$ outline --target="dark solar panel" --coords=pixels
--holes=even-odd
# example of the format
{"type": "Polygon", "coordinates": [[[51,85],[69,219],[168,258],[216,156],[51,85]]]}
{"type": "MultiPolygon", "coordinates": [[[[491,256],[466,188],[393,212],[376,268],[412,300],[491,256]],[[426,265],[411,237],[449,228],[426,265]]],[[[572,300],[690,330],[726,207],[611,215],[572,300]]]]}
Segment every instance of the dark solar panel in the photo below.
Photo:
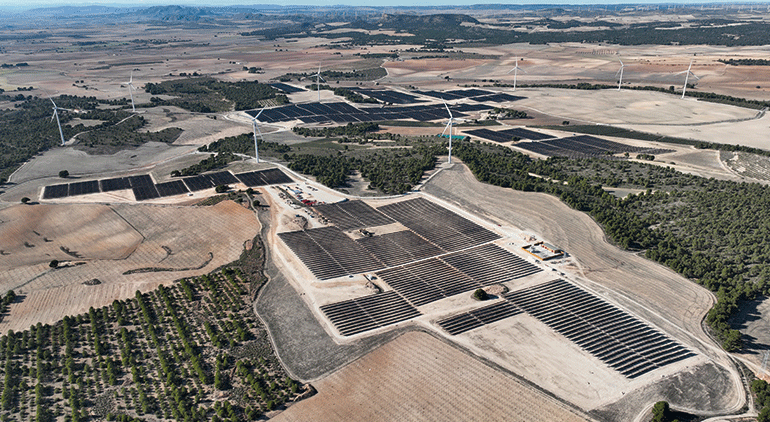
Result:
{"type": "Polygon", "coordinates": [[[182,180],[175,180],[167,182],[156,184],[155,187],[160,197],[164,197],[182,194],[190,192],[182,180]]]}
{"type": "Polygon", "coordinates": [[[537,140],[548,139],[555,137],[554,136],[546,134],[523,128],[513,128],[500,131],[500,132],[511,136],[512,137],[517,137],[523,139],[537,140]]]}
{"type": "Polygon", "coordinates": [[[262,186],[266,184],[265,180],[261,177],[257,171],[239,173],[235,175],[242,183],[249,187],[255,187],[262,186]]]}
{"type": "Polygon", "coordinates": [[[152,178],[148,175],[139,175],[137,176],[130,176],[128,177],[131,187],[141,187],[152,186],[153,184],[152,178]]]}
{"type": "Polygon", "coordinates": [[[158,192],[153,184],[149,186],[143,186],[133,187],[132,190],[137,201],[141,201],[160,197],[159,196],[158,192]]]}
{"type": "Polygon", "coordinates": [[[474,101],[481,102],[489,102],[496,103],[507,102],[511,102],[523,99],[527,97],[515,96],[503,93],[499,93],[495,94],[481,96],[470,98],[474,101]]]}
{"type": "Polygon", "coordinates": [[[266,184],[270,185],[277,184],[292,183],[294,179],[292,179],[279,169],[269,169],[258,172],[266,184]]]}
{"type": "Polygon", "coordinates": [[[100,192],[98,180],[91,180],[93,181],[75,182],[69,184],[69,196],[74,196],[100,192]]]}
{"type": "Polygon", "coordinates": [[[488,91],[472,88],[474,89],[448,91],[447,93],[456,96],[460,98],[470,98],[479,96],[484,95],[489,95],[493,93],[488,91]]]}
{"type": "Polygon", "coordinates": [[[297,87],[283,83],[272,83],[271,86],[282,91],[287,94],[291,94],[293,93],[306,91],[305,89],[297,87]]]}
{"type": "Polygon", "coordinates": [[[131,188],[131,184],[129,179],[125,177],[120,178],[104,179],[100,180],[101,190],[103,192],[107,192],[119,190],[125,190],[131,188]]]}
{"type": "Polygon", "coordinates": [[[422,315],[419,311],[403,299],[398,293],[391,291],[322,306],[319,308],[343,336],[348,336],[371,330],[404,321],[422,315]]]}
{"type": "Polygon", "coordinates": [[[564,280],[556,280],[522,290],[506,293],[504,297],[557,332],[576,343],[581,348],[629,378],[635,378],[643,374],[674,362],[694,356],[692,352],[666,335],[600,298],[564,280]]]}
{"type": "Polygon", "coordinates": [[[193,192],[203,190],[214,187],[213,183],[210,178],[204,176],[198,175],[199,176],[188,177],[183,179],[184,183],[185,183],[189,190],[193,192]]]}
{"type": "Polygon", "coordinates": [[[51,199],[67,197],[69,191],[68,184],[60,184],[58,185],[50,185],[45,187],[43,195],[43,199],[51,199]]]}
{"type": "Polygon", "coordinates": [[[220,172],[204,175],[210,178],[214,186],[234,184],[234,183],[238,183],[238,179],[235,178],[231,172],[227,171],[220,172]]]}

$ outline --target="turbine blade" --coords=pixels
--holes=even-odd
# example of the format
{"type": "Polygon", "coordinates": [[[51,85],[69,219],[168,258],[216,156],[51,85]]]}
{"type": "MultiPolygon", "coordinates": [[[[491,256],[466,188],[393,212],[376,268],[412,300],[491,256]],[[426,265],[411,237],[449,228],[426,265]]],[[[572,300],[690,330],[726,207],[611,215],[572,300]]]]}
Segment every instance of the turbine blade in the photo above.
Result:
{"type": "Polygon", "coordinates": [[[446,134],[447,130],[450,128],[451,124],[451,120],[450,120],[445,127],[444,131],[442,132],[442,136],[446,134]]]}
{"type": "Polygon", "coordinates": [[[54,109],[54,111],[51,118],[51,122],[53,121],[56,116],[56,112],[54,109]]]}
{"type": "Polygon", "coordinates": [[[259,113],[252,119],[257,120],[262,113],[265,109],[265,107],[263,107],[259,112],[259,113]]]}
{"type": "Polygon", "coordinates": [[[453,117],[451,111],[448,106],[446,102],[442,99],[443,103],[444,103],[445,107],[448,112],[450,119],[450,124],[453,117]]]}

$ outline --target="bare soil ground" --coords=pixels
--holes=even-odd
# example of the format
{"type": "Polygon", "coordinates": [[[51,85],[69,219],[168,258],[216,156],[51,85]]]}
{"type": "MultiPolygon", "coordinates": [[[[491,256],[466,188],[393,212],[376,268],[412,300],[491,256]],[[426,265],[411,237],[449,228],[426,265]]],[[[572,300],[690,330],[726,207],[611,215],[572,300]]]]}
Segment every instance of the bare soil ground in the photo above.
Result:
{"type": "Polygon", "coordinates": [[[143,240],[142,235],[111,208],[104,205],[39,205],[16,205],[0,211],[0,236],[3,240],[2,253],[0,257],[0,271],[9,271],[17,267],[47,263],[54,259],[62,261],[77,260],[124,259],[134,251],[143,240]]]}
{"type": "MultiPolygon", "coordinates": [[[[145,292],[165,283],[184,277],[203,274],[238,258],[245,242],[253,238],[260,228],[252,212],[229,200],[210,207],[193,207],[138,205],[92,206],[47,205],[51,219],[18,221],[8,220],[0,226],[6,233],[18,233],[18,239],[14,239],[13,244],[37,237],[32,230],[54,240],[48,247],[38,240],[39,247],[49,249],[62,245],[79,254],[82,258],[70,257],[59,249],[54,256],[45,256],[46,250],[32,252],[24,251],[29,263],[15,264],[16,249],[9,255],[0,257],[4,270],[0,274],[0,291],[13,290],[25,298],[13,305],[0,324],[0,330],[22,330],[37,322],[54,323],[64,316],[86,312],[88,308],[108,305],[115,299],[130,297],[137,289],[145,292]],[[50,224],[70,214],[83,221],[78,225],[65,225],[54,231],[50,224]],[[63,261],[63,268],[51,269],[47,264],[53,257],[63,261]],[[98,286],[87,286],[82,283],[96,278],[102,282],[98,286]],[[81,214],[91,211],[93,222],[81,214]],[[167,271],[142,270],[149,268],[161,268],[167,271]],[[100,245],[107,246],[103,251],[94,250],[100,245]],[[85,211],[71,212],[74,206],[85,211]]],[[[11,208],[3,211],[5,215],[16,210],[11,208]]]]}
{"type": "Polygon", "coordinates": [[[584,421],[592,420],[505,372],[486,364],[458,348],[423,332],[410,332],[403,335],[314,384],[319,394],[292,406],[276,417],[275,421],[383,421],[387,420],[412,421],[459,420],[468,421],[584,421]]]}

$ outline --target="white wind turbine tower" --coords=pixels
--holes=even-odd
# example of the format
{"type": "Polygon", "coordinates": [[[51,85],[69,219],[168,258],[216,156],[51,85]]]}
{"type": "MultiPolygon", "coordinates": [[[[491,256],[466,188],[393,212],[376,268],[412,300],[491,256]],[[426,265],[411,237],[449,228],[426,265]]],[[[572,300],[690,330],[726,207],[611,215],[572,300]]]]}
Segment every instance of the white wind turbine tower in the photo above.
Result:
{"type": "Polygon", "coordinates": [[[55,117],[57,123],[61,139],[61,145],[63,146],[65,145],[65,141],[58,114],[58,110],[65,110],[67,109],[60,108],[56,105],[52,98],[49,97],[49,100],[52,102],[53,106],[53,114],[51,120],[52,122],[55,117]]]}
{"type": "Polygon", "coordinates": [[[619,73],[618,91],[620,91],[622,82],[623,72],[625,66],[622,61],[622,60],[619,59],[621,67],[620,68],[616,74],[617,76],[619,73]]]}
{"type": "Polygon", "coordinates": [[[130,79],[126,84],[128,88],[131,100],[132,110],[135,114],[135,106],[133,96],[133,92],[131,92],[137,89],[133,86],[133,69],[131,72],[130,79]]]}
{"type": "Polygon", "coordinates": [[[264,139],[262,135],[258,125],[258,118],[264,110],[264,106],[257,115],[252,118],[254,138],[255,150],[255,159],[258,164],[259,160],[257,136],[258,134],[260,139],[261,138],[264,143],[264,139]]]}
{"type": "Polygon", "coordinates": [[[525,73],[527,73],[526,71],[518,66],[518,57],[516,57],[515,60],[515,65],[512,69],[507,72],[509,74],[514,71],[514,79],[513,90],[514,92],[516,88],[517,74],[519,70],[525,73]]]}
{"type": "Polygon", "coordinates": [[[321,73],[321,65],[319,62],[319,66],[318,71],[315,76],[316,76],[317,80],[316,82],[317,86],[318,96],[318,101],[320,104],[320,81],[322,81],[326,82],[321,76],[320,71],[321,73]]]}
{"type": "Polygon", "coordinates": [[[687,85],[690,75],[696,79],[700,79],[692,72],[691,73],[691,68],[693,63],[693,59],[691,59],[690,65],[686,71],[678,72],[677,75],[681,74],[685,74],[686,75],[683,87],[682,96],[681,98],[684,99],[687,85]]]}
{"type": "Polygon", "coordinates": [[[448,163],[451,164],[452,142],[452,130],[453,122],[460,119],[455,119],[452,114],[446,102],[442,100],[449,115],[449,119],[442,134],[442,137],[447,131],[449,132],[448,163]]]}

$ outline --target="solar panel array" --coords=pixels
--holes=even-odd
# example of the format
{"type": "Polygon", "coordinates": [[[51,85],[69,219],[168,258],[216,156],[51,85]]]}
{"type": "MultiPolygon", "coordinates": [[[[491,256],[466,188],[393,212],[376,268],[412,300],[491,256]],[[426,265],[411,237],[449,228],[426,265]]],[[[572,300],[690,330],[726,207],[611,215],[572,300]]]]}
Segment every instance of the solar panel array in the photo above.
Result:
{"type": "Polygon", "coordinates": [[[172,196],[176,195],[185,194],[189,192],[186,186],[182,180],[176,180],[157,184],[156,183],[155,187],[160,197],[172,196]]]}
{"type": "Polygon", "coordinates": [[[497,303],[453,316],[436,322],[439,326],[451,335],[457,335],[485,325],[490,324],[515,315],[521,314],[522,310],[508,301],[502,301],[497,303]]]}
{"type": "Polygon", "coordinates": [[[488,244],[441,257],[442,260],[468,275],[483,286],[505,282],[537,273],[543,271],[538,267],[494,244],[488,244]]]}
{"type": "Polygon", "coordinates": [[[446,209],[423,198],[417,198],[387,205],[377,208],[382,212],[447,252],[455,251],[498,239],[498,235],[446,209]]]}
{"type": "Polygon", "coordinates": [[[322,214],[334,224],[342,230],[347,230],[391,224],[395,221],[360,200],[354,200],[329,204],[315,205],[314,210],[322,214]]]}
{"type": "Polygon", "coordinates": [[[420,306],[458,294],[480,288],[480,284],[465,274],[450,266],[437,258],[433,258],[417,262],[400,267],[387,269],[376,273],[385,282],[415,306],[420,306]]]}
{"type": "Polygon", "coordinates": [[[418,260],[440,255],[444,252],[434,245],[428,242],[411,231],[406,230],[386,234],[358,239],[357,242],[387,266],[395,266],[418,260]]]}
{"type": "Polygon", "coordinates": [[[182,179],[185,184],[190,191],[194,192],[207,189],[214,187],[213,183],[211,179],[202,175],[198,175],[196,176],[186,177],[182,179]]]}
{"type": "Polygon", "coordinates": [[[395,91],[389,90],[379,90],[363,88],[350,88],[351,90],[378,100],[384,102],[394,104],[411,104],[421,102],[416,96],[395,91]]]}
{"type": "Polygon", "coordinates": [[[316,277],[322,280],[371,271],[384,267],[369,252],[342,232],[338,227],[324,227],[309,230],[279,233],[279,236],[284,242],[300,259],[316,277]]]}
{"type": "Polygon", "coordinates": [[[479,129],[466,130],[465,133],[472,136],[477,136],[492,141],[501,143],[513,141],[514,136],[515,138],[538,140],[543,139],[553,138],[553,136],[530,130],[522,128],[515,128],[497,131],[484,128],[479,129]]]}
{"type": "Polygon", "coordinates": [[[301,88],[290,85],[283,83],[271,83],[270,85],[275,88],[279,90],[280,90],[286,94],[291,94],[293,93],[307,91],[303,88],[301,88]]]}
{"type": "Polygon", "coordinates": [[[413,304],[419,306],[457,294],[494,284],[507,282],[514,279],[528,276],[543,270],[498,246],[489,244],[448,255],[377,272],[381,278],[413,304]]]}
{"type": "Polygon", "coordinates": [[[587,135],[578,135],[547,141],[522,143],[516,145],[517,147],[543,155],[550,156],[557,156],[575,158],[598,157],[608,157],[614,154],[621,153],[648,153],[650,150],[661,154],[661,150],[642,147],[637,147],[603,139],[587,135]]]}
{"type": "Polygon", "coordinates": [[[43,197],[45,199],[51,199],[67,197],[68,195],[68,184],[59,184],[57,185],[49,185],[44,188],[43,197]]]}
{"type": "MultiPolygon", "coordinates": [[[[323,123],[327,122],[344,123],[367,122],[410,119],[421,121],[428,121],[448,118],[447,113],[443,104],[409,106],[376,107],[367,107],[357,108],[345,103],[308,103],[282,106],[263,110],[259,120],[266,123],[285,122],[299,119],[305,123],[323,123]]],[[[474,105],[449,106],[453,111],[454,117],[465,117],[464,111],[491,109],[490,106],[478,104],[474,105]]],[[[260,110],[246,111],[250,116],[255,116],[260,110]]]]}
{"type": "Polygon", "coordinates": [[[547,325],[628,378],[635,378],[645,373],[695,355],[680,344],[625,312],[578,287],[563,280],[554,280],[540,285],[506,294],[505,298],[547,325]]]}
{"type": "Polygon", "coordinates": [[[141,201],[150,199],[154,199],[160,197],[160,195],[157,190],[155,185],[144,185],[133,187],[132,186],[132,190],[137,201],[141,201]]]}
{"type": "Polygon", "coordinates": [[[120,178],[104,179],[99,181],[102,192],[107,192],[119,190],[126,190],[131,188],[131,184],[129,178],[125,177],[118,177],[120,178]]]}
{"type": "Polygon", "coordinates": [[[392,291],[321,306],[320,309],[342,335],[348,336],[371,330],[404,321],[422,315],[419,311],[407,302],[397,292],[392,291]]]}
{"type": "Polygon", "coordinates": [[[485,95],[471,98],[471,100],[479,102],[490,102],[494,103],[511,102],[527,98],[526,97],[516,96],[505,93],[495,93],[497,94],[485,95]]]}
{"type": "MultiPolygon", "coordinates": [[[[135,199],[139,201],[194,192],[218,186],[238,183],[240,178],[227,171],[221,171],[214,173],[199,175],[163,183],[155,184],[150,175],[143,175],[77,182],[67,184],[51,185],[45,187],[43,193],[43,199],[53,199],[102,192],[108,192],[132,189],[135,199]]],[[[289,183],[293,181],[279,169],[269,169],[256,172],[244,173],[238,176],[250,175],[249,181],[254,181],[254,184],[245,183],[249,186],[259,186],[282,183],[289,183]]]]}
{"type": "Polygon", "coordinates": [[[425,96],[428,96],[445,100],[455,100],[478,97],[481,96],[486,96],[496,94],[493,92],[488,91],[472,88],[474,89],[460,90],[456,90],[443,92],[439,91],[415,91],[415,92],[425,96]]]}
{"type": "Polygon", "coordinates": [[[77,182],[69,184],[68,196],[74,196],[100,192],[100,189],[98,180],[90,180],[92,181],[77,182]]]}
{"type": "Polygon", "coordinates": [[[235,177],[247,186],[254,187],[278,184],[293,183],[292,179],[279,169],[266,169],[268,170],[263,170],[236,174],[235,177]]]}

